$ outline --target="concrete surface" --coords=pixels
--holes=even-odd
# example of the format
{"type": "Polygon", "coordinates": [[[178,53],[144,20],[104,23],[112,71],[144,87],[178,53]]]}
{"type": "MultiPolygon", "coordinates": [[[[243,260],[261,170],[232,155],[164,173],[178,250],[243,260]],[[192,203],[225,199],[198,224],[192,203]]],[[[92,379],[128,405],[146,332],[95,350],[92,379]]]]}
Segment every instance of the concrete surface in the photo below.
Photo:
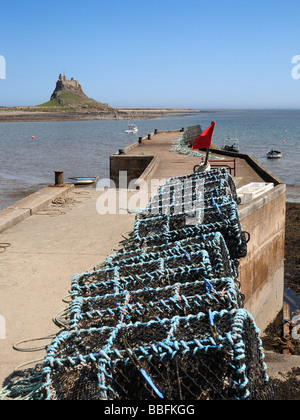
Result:
{"type": "MultiPolygon", "coordinates": [[[[133,229],[135,215],[122,210],[122,214],[100,216],[97,212],[97,202],[102,193],[90,188],[88,189],[76,189],[68,197],[65,204],[51,206],[38,212],[10,229],[0,234],[0,243],[9,243],[10,245],[4,253],[0,254],[0,314],[3,330],[3,319],[5,323],[6,329],[5,339],[0,339],[0,389],[8,375],[22,363],[42,358],[46,352],[29,353],[17,352],[11,347],[16,343],[23,340],[47,336],[60,330],[53,323],[52,318],[67,305],[61,300],[68,295],[72,279],[75,274],[87,271],[106,259],[116,245],[124,239],[121,235],[133,229]]],[[[47,340],[40,342],[25,343],[20,347],[31,347],[51,342],[47,340]]]]}
{"type": "Polygon", "coordinates": [[[62,197],[66,196],[73,190],[74,186],[72,185],[66,185],[62,187],[46,187],[39,191],[19,201],[6,209],[0,211],[0,233],[1,233],[24,220],[32,215],[48,206],[54,200],[58,197],[62,197]]]}

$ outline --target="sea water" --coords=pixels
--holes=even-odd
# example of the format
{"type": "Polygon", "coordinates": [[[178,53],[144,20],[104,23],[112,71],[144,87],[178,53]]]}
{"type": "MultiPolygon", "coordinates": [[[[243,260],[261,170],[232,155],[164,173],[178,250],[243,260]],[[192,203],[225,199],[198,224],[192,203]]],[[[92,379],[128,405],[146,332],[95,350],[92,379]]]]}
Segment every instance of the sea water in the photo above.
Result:
{"type": "Polygon", "coordinates": [[[288,201],[300,202],[300,110],[267,110],[255,111],[251,110],[240,112],[213,112],[175,117],[166,117],[144,120],[132,120],[61,122],[34,122],[0,123],[0,209],[4,209],[33,192],[54,182],[54,171],[63,169],[65,182],[71,177],[80,176],[98,176],[102,178],[109,178],[109,156],[132,143],[137,141],[138,137],[146,135],[155,130],[174,130],[200,124],[203,129],[207,128],[213,119],[217,121],[213,141],[217,146],[222,147],[225,139],[229,136],[238,138],[240,142],[240,152],[252,155],[269,170],[288,185],[288,201]],[[266,159],[266,153],[272,149],[281,150],[284,156],[279,160],[274,161],[266,159]],[[139,131],[136,136],[124,133],[129,123],[137,124],[139,131]]]}

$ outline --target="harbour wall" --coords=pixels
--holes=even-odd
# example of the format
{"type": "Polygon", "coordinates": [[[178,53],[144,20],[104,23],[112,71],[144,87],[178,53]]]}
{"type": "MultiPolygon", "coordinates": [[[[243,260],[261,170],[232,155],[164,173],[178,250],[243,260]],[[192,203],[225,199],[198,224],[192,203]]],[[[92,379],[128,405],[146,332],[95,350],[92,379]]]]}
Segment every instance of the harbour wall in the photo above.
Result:
{"type": "Polygon", "coordinates": [[[256,323],[261,330],[265,330],[278,314],[282,308],[283,303],[284,283],[284,256],[285,234],[286,202],[286,190],[285,185],[278,185],[272,190],[261,197],[254,200],[239,210],[243,229],[250,234],[250,240],[248,244],[248,252],[246,257],[240,260],[239,278],[241,285],[241,290],[245,297],[245,307],[254,316],[256,323]]]}

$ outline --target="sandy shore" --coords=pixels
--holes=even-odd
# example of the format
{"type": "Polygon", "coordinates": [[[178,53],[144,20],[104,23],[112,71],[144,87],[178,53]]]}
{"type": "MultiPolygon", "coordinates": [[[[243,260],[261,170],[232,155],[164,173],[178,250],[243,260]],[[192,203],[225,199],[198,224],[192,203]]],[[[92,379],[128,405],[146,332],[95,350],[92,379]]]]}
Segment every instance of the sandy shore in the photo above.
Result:
{"type": "Polygon", "coordinates": [[[200,113],[223,112],[230,112],[228,111],[202,111],[190,109],[173,109],[161,108],[157,109],[149,108],[122,108],[114,109],[114,112],[101,111],[96,109],[86,109],[82,108],[78,109],[46,109],[31,107],[20,107],[16,108],[0,108],[0,122],[15,122],[38,121],[78,121],[101,120],[127,120],[148,119],[152,119],[160,117],[173,117],[200,113]]]}

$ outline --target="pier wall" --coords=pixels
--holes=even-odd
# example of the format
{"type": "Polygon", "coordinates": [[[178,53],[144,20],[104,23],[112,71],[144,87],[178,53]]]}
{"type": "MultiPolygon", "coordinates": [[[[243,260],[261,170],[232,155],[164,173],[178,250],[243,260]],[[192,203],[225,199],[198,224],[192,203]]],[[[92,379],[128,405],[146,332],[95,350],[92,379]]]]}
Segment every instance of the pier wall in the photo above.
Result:
{"type": "Polygon", "coordinates": [[[278,185],[272,190],[261,197],[251,202],[240,210],[240,215],[243,229],[249,233],[251,238],[248,244],[248,253],[246,257],[240,260],[239,278],[241,285],[241,290],[245,297],[245,307],[254,317],[257,325],[263,332],[274,319],[282,309],[284,288],[284,258],[285,236],[286,202],[286,190],[285,185],[278,185]]]}
{"type": "Polygon", "coordinates": [[[114,155],[110,157],[110,178],[116,188],[128,188],[131,181],[139,179],[144,172],[148,167],[155,157],[151,156],[138,156],[114,155]],[[120,181],[122,177],[121,172],[125,172],[127,173],[126,180],[126,185],[119,185],[123,182],[120,181]]]}

